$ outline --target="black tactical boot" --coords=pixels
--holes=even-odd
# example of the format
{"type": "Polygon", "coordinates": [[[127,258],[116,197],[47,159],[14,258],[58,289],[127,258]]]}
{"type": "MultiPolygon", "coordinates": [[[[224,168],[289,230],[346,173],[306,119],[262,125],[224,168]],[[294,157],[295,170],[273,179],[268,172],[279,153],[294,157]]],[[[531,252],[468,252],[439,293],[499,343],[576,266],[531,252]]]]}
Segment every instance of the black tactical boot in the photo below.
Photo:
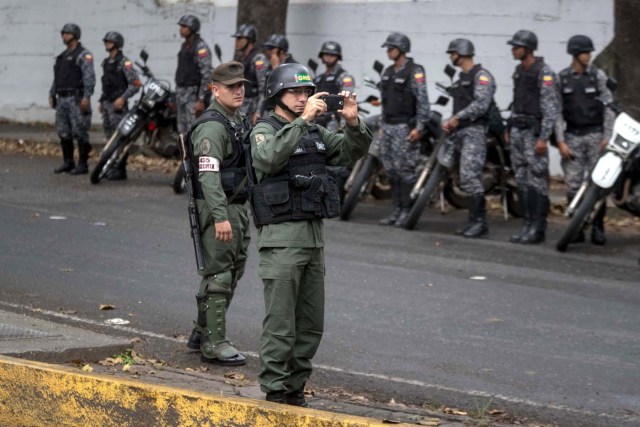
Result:
{"type": "Polygon", "coordinates": [[[413,201],[410,196],[415,183],[414,182],[408,183],[401,180],[400,189],[401,187],[400,196],[400,204],[401,208],[400,213],[394,225],[397,227],[404,227],[413,205],[413,201]]]}
{"type": "Polygon", "coordinates": [[[549,200],[548,196],[543,195],[530,188],[529,191],[529,196],[534,200],[532,212],[531,211],[532,219],[532,225],[528,233],[522,237],[520,243],[525,244],[538,244],[544,242],[546,237],[547,219],[549,208],[549,200]]]}
{"type": "Polygon", "coordinates": [[[286,395],[284,391],[275,391],[273,392],[268,392],[266,395],[266,401],[271,402],[284,404],[288,403],[286,395]]]}
{"type": "Polygon", "coordinates": [[[606,244],[606,238],[604,232],[604,217],[606,213],[606,206],[603,202],[603,204],[596,214],[592,223],[591,228],[591,240],[592,244],[602,246],[606,244]]]}
{"type": "Polygon", "coordinates": [[[63,164],[55,169],[54,168],[54,173],[58,174],[70,171],[75,168],[74,155],[74,148],[72,139],[64,138],[66,139],[61,139],[61,146],[63,154],[63,164]]]}
{"type": "Polygon", "coordinates": [[[206,323],[206,328],[202,331],[203,335],[200,348],[202,353],[201,357],[201,361],[215,364],[223,366],[241,366],[246,364],[246,358],[226,339],[226,304],[227,300],[225,296],[221,294],[212,293],[207,295],[206,303],[199,305],[205,313],[206,323]]]}
{"type": "MultiPolygon", "coordinates": [[[[571,243],[581,243],[585,241],[584,229],[580,229],[570,242],[571,243]]],[[[567,205],[568,207],[571,203],[576,194],[574,193],[568,193],[567,196],[567,205]]]]}
{"type": "Polygon", "coordinates": [[[78,146],[79,156],[79,160],[77,166],[70,171],[70,175],[79,175],[88,173],[88,163],[87,165],[89,154],[91,147],[88,142],[81,143],[79,142],[78,146]]]}
{"type": "Polygon", "coordinates": [[[390,215],[380,220],[378,224],[387,226],[394,225],[401,211],[401,185],[398,179],[390,179],[393,205],[393,209],[390,215]]]}
{"type": "Polygon", "coordinates": [[[290,405],[302,407],[309,407],[309,404],[306,402],[304,394],[304,387],[300,390],[286,393],[286,402],[290,405]]]}
{"type": "Polygon", "coordinates": [[[518,194],[519,200],[522,207],[523,215],[523,226],[520,232],[511,236],[509,241],[513,243],[521,243],[522,237],[528,234],[530,229],[532,225],[532,221],[531,214],[532,205],[530,201],[529,193],[528,189],[519,189],[518,194]]]}
{"type": "Polygon", "coordinates": [[[466,230],[462,235],[466,238],[478,238],[488,234],[488,227],[486,221],[486,211],[485,213],[486,204],[484,194],[472,196],[472,203],[470,213],[470,218],[473,218],[466,230]]]}

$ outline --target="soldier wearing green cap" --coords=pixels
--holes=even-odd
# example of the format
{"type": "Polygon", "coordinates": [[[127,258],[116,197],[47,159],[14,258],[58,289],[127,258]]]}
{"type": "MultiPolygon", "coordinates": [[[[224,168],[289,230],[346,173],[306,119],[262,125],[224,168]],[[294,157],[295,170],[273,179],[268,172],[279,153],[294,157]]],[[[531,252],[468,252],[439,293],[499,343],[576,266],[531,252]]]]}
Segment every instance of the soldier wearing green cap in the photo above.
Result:
{"type": "Polygon", "coordinates": [[[227,366],[237,366],[246,364],[245,358],[226,337],[226,314],[238,282],[244,273],[250,238],[248,212],[246,205],[247,196],[245,159],[241,136],[250,129],[250,124],[241,110],[245,94],[244,66],[237,62],[227,62],[216,67],[212,74],[213,99],[209,107],[191,128],[187,136],[187,144],[192,170],[198,172],[198,178],[194,183],[194,195],[198,209],[201,234],[200,238],[204,257],[204,270],[198,273],[202,276],[199,292],[196,296],[198,312],[196,324],[187,344],[189,348],[200,349],[202,361],[227,366]]]}

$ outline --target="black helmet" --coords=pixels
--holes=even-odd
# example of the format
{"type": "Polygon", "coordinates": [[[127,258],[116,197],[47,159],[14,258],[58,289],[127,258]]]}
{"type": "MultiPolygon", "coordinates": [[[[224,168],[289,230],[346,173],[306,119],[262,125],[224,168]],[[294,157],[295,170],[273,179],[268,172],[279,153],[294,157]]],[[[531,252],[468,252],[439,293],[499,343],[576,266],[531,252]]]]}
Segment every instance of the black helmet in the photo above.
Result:
{"type": "Polygon", "coordinates": [[[575,35],[570,38],[567,45],[567,52],[572,55],[575,56],[585,52],[591,52],[595,50],[592,40],[588,37],[583,35],[575,35]]]}
{"type": "Polygon", "coordinates": [[[120,33],[111,31],[104,36],[103,41],[104,42],[112,42],[120,49],[122,49],[124,44],[124,39],[123,37],[120,33]]]}
{"type": "Polygon", "coordinates": [[[330,54],[338,56],[338,60],[342,60],[341,46],[339,43],[332,41],[327,41],[322,44],[322,45],[319,52],[318,57],[320,57],[324,54],[330,54]]]}
{"type": "Polygon", "coordinates": [[[75,38],[79,40],[81,37],[81,32],[80,27],[76,24],[72,23],[68,23],[63,26],[63,27],[60,34],[67,33],[73,34],[75,38]]]}
{"type": "Polygon", "coordinates": [[[411,47],[411,43],[409,39],[406,35],[399,33],[393,33],[388,36],[386,40],[381,47],[393,47],[398,48],[401,52],[405,53],[409,52],[411,47]]]}
{"type": "Polygon", "coordinates": [[[178,23],[179,25],[188,27],[189,28],[195,33],[199,32],[200,28],[200,22],[198,18],[192,15],[184,15],[179,19],[178,23]]]}
{"type": "Polygon", "coordinates": [[[262,45],[263,48],[277,48],[287,52],[289,47],[288,42],[285,36],[281,34],[272,34],[262,45]]]}
{"type": "Polygon", "coordinates": [[[255,43],[257,38],[257,30],[253,25],[249,24],[241,24],[236,31],[231,37],[241,38],[239,37],[248,38],[250,43],[255,43]]]}
{"type": "Polygon", "coordinates": [[[300,64],[294,63],[287,64],[283,64],[275,68],[270,74],[267,80],[266,87],[266,93],[267,99],[272,99],[285,89],[301,87],[309,87],[314,93],[316,88],[316,87],[307,68],[300,64]]]}
{"type": "Polygon", "coordinates": [[[474,46],[471,41],[467,39],[459,38],[451,41],[446,52],[446,53],[450,53],[454,52],[459,54],[461,56],[474,56],[475,52],[474,46]]]}
{"type": "Polygon", "coordinates": [[[513,46],[519,46],[531,49],[532,50],[537,50],[538,41],[537,37],[533,32],[526,30],[521,30],[516,32],[512,39],[506,43],[513,46]]]}

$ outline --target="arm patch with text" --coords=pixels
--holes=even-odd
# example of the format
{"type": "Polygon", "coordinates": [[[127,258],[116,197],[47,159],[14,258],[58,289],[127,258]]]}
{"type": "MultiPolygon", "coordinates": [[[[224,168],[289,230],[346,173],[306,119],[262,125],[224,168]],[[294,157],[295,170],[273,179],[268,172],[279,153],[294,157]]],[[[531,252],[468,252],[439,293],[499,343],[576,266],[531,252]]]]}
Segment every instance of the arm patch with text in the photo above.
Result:
{"type": "Polygon", "coordinates": [[[199,159],[199,172],[220,172],[220,161],[216,158],[212,157],[200,156],[199,159]]]}

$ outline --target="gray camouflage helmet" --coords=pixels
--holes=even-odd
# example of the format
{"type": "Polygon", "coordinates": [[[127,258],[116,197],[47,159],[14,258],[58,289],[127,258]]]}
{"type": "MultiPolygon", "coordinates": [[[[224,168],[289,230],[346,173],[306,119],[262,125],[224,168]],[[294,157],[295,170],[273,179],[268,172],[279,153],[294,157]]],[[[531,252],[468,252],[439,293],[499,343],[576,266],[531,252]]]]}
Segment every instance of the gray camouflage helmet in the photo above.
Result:
{"type": "Polygon", "coordinates": [[[249,24],[241,24],[236,31],[231,37],[240,38],[247,38],[250,43],[255,43],[257,39],[257,30],[253,25],[249,24]]]}
{"type": "Polygon", "coordinates": [[[192,32],[197,33],[199,32],[200,28],[200,22],[198,18],[192,15],[184,15],[178,20],[178,25],[185,26],[189,28],[192,32]]]}
{"type": "Polygon", "coordinates": [[[269,48],[267,49],[277,48],[286,52],[288,52],[288,48],[289,46],[288,41],[283,34],[272,34],[262,45],[263,48],[269,48]]]}
{"type": "Polygon", "coordinates": [[[528,48],[532,50],[537,50],[538,42],[537,36],[533,32],[526,30],[520,30],[514,34],[511,40],[506,43],[513,46],[518,46],[528,48]]]}
{"type": "Polygon", "coordinates": [[[268,77],[266,85],[266,95],[267,99],[273,99],[284,90],[292,88],[308,87],[311,93],[315,93],[316,87],[307,68],[301,64],[293,63],[283,64],[275,68],[268,77]]]}
{"type": "Polygon", "coordinates": [[[461,56],[467,56],[471,57],[474,56],[475,52],[474,46],[471,41],[467,39],[459,38],[451,41],[447,49],[446,53],[453,53],[453,52],[457,53],[461,56]]]}
{"type": "Polygon", "coordinates": [[[78,41],[81,37],[81,32],[80,28],[77,24],[71,23],[66,23],[61,30],[61,34],[65,33],[69,33],[74,35],[74,36],[78,41]]]}
{"type": "Polygon", "coordinates": [[[595,50],[592,40],[588,37],[583,35],[575,35],[570,38],[567,45],[567,53],[575,56],[585,52],[591,52],[595,50]]]}
{"type": "Polygon", "coordinates": [[[103,41],[104,42],[112,42],[120,49],[122,49],[124,44],[124,39],[122,35],[120,33],[111,31],[104,36],[103,41]]]}
{"type": "Polygon", "coordinates": [[[318,57],[322,57],[323,54],[329,54],[338,56],[338,60],[342,60],[341,44],[333,41],[327,41],[322,44],[319,52],[318,57]]]}
{"type": "Polygon", "coordinates": [[[393,33],[388,36],[386,40],[381,47],[393,47],[398,48],[401,52],[406,53],[410,52],[411,44],[410,39],[406,35],[399,33],[393,33]]]}

